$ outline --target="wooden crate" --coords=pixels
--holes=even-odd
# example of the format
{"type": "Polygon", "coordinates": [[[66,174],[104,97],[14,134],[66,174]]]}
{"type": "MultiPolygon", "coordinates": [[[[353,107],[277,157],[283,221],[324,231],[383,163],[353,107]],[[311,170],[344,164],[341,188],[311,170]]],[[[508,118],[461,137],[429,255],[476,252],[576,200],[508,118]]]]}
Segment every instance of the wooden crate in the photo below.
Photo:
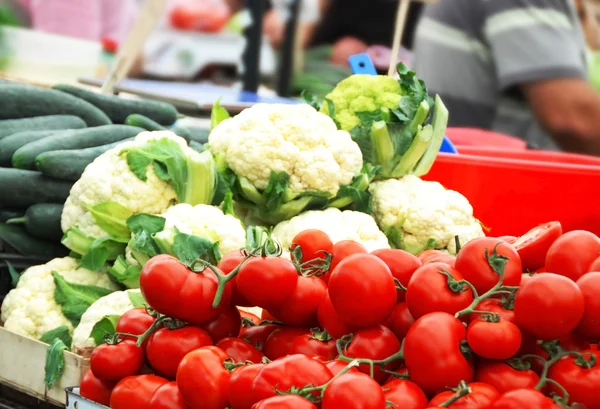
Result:
{"type": "Polygon", "coordinates": [[[0,327],[0,383],[35,397],[56,405],[64,406],[66,402],[65,388],[79,385],[84,374],[89,368],[89,359],[69,352],[64,352],[65,358],[65,365],[63,377],[56,383],[52,389],[47,389],[44,384],[45,362],[48,345],[33,339],[16,334],[0,327]]]}

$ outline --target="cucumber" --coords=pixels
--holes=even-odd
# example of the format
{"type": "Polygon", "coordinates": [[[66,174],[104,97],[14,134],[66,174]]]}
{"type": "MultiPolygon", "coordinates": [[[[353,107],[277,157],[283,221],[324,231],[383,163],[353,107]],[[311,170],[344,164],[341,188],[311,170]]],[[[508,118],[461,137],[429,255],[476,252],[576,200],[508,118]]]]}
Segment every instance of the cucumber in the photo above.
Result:
{"type": "Polygon", "coordinates": [[[204,145],[198,142],[194,141],[190,141],[189,143],[189,147],[195,150],[200,153],[205,151],[204,146],[204,145]]]}
{"type": "Polygon", "coordinates": [[[47,115],[53,115],[64,114],[78,116],[89,126],[98,126],[111,124],[111,121],[107,115],[95,106],[86,101],[68,94],[55,90],[32,86],[13,84],[0,84],[0,119],[13,119],[37,117],[47,115]]]}
{"type": "Polygon", "coordinates": [[[32,118],[10,119],[0,120],[0,139],[15,133],[27,131],[57,130],[64,129],[73,129],[86,127],[86,123],[79,117],[72,115],[47,115],[32,118]]]}
{"type": "Polygon", "coordinates": [[[59,242],[63,235],[61,227],[61,217],[63,209],[63,205],[59,204],[45,203],[41,203],[30,206],[23,217],[17,217],[7,220],[5,224],[15,224],[13,225],[23,224],[25,228],[30,235],[39,239],[43,239],[59,242]]]}
{"type": "Polygon", "coordinates": [[[208,129],[196,127],[179,127],[177,126],[170,129],[171,131],[187,140],[189,142],[194,141],[199,143],[204,144],[208,142],[208,137],[210,132],[208,129]]]}
{"type": "Polygon", "coordinates": [[[64,257],[69,254],[69,250],[65,247],[58,243],[39,239],[32,237],[20,226],[4,224],[0,224],[0,240],[4,251],[7,245],[22,255],[27,256],[38,256],[49,260],[58,257],[64,257]]]}
{"type": "Polygon", "coordinates": [[[3,223],[12,218],[23,217],[26,211],[18,209],[0,208],[0,223],[3,223]]]}
{"type": "Polygon", "coordinates": [[[35,169],[35,160],[37,156],[45,152],[59,150],[66,150],[81,149],[99,146],[131,138],[144,131],[142,128],[133,127],[125,125],[108,125],[91,128],[62,131],[38,141],[28,144],[20,148],[13,154],[12,161],[13,167],[21,169],[35,169]]]}
{"type": "Polygon", "coordinates": [[[119,144],[134,139],[132,138],[106,145],[84,149],[76,150],[61,150],[45,152],[37,156],[35,160],[36,168],[44,174],[53,178],[72,181],[77,181],[83,173],[86,167],[100,155],[119,144]]]}
{"type": "Polygon", "coordinates": [[[50,130],[52,131],[32,131],[18,132],[0,139],[0,166],[5,167],[10,167],[13,154],[20,148],[27,144],[55,134],[57,131],[50,130]]]}
{"type": "Polygon", "coordinates": [[[135,126],[142,128],[148,131],[158,131],[167,129],[155,121],[143,115],[137,114],[131,114],[126,118],[125,123],[126,125],[135,126]]]}
{"type": "Polygon", "coordinates": [[[102,110],[115,123],[123,124],[130,114],[139,114],[149,118],[161,125],[171,125],[175,123],[179,114],[176,108],[171,104],[163,102],[147,100],[127,99],[112,95],[101,94],[70,85],[66,84],[58,84],[53,87],[55,89],[82,99],[92,104],[102,110]]]}
{"type": "Polygon", "coordinates": [[[32,205],[39,203],[64,203],[68,196],[73,183],[71,182],[55,180],[44,175],[40,172],[8,168],[0,168],[0,193],[0,206],[10,208],[27,208],[32,205]]]}

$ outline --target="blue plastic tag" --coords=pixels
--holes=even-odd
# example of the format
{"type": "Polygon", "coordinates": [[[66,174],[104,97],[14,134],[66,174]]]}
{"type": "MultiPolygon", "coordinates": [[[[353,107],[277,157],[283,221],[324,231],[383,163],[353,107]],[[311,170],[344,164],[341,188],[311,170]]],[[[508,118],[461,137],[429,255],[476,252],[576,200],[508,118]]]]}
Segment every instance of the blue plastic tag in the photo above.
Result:
{"type": "Polygon", "coordinates": [[[353,74],[358,74],[377,75],[376,69],[370,57],[367,53],[362,53],[360,54],[356,54],[350,57],[349,58],[349,64],[353,74]]]}

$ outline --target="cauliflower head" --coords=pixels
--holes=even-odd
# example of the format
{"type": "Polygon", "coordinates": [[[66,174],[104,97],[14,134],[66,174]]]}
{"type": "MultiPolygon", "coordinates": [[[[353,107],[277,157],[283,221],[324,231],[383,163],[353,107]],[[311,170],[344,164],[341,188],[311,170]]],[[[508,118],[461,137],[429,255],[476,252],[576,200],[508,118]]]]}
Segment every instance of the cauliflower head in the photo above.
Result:
{"type": "Polygon", "coordinates": [[[60,326],[66,326],[72,330],[72,324],[63,314],[60,306],[55,300],[54,294],[56,287],[52,272],[57,272],[67,283],[101,287],[114,291],[118,289],[105,272],[94,272],[78,266],[78,260],[70,257],[56,258],[45,264],[31,267],[22,274],[16,288],[10,291],[3,302],[1,310],[1,319],[4,323],[4,327],[8,330],[32,338],[39,339],[43,334],[60,326]]]}
{"type": "Polygon", "coordinates": [[[461,246],[470,240],[485,236],[480,222],[473,216],[473,208],[466,198],[458,192],[446,189],[438,182],[424,181],[417,177],[408,175],[402,178],[373,182],[369,188],[373,198],[373,204],[372,213],[379,226],[387,235],[395,246],[416,254],[426,249],[431,248],[446,250],[452,254],[456,254],[455,236],[458,235],[461,246]]]}
{"type": "Polygon", "coordinates": [[[290,247],[295,236],[299,233],[308,229],[317,229],[322,231],[329,235],[334,244],[344,240],[352,240],[360,243],[366,247],[369,252],[379,249],[390,248],[388,240],[384,233],[379,229],[374,219],[369,215],[365,213],[347,210],[343,211],[335,208],[329,208],[322,211],[308,211],[295,217],[290,220],[279,223],[273,230],[272,237],[278,240],[281,244],[284,250],[290,247]]]}

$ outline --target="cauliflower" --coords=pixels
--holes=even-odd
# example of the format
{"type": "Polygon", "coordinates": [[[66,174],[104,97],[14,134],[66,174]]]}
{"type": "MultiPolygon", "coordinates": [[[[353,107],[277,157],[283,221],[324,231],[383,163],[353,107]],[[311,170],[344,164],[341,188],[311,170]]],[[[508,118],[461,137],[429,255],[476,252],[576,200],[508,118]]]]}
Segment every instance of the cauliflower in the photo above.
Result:
{"type": "Polygon", "coordinates": [[[76,348],[94,347],[95,343],[94,339],[90,337],[91,332],[95,324],[104,318],[105,316],[116,315],[120,316],[135,307],[130,297],[131,293],[140,293],[140,290],[128,290],[126,291],[117,291],[99,299],[90,306],[82,316],[79,324],[75,329],[73,335],[72,350],[76,348]]]}
{"type": "Polygon", "coordinates": [[[16,288],[10,291],[4,300],[1,310],[1,319],[4,323],[4,327],[8,330],[32,338],[39,339],[43,334],[60,326],[66,326],[72,331],[73,327],[71,322],[63,313],[61,307],[55,300],[56,285],[52,272],[58,273],[67,283],[99,287],[112,291],[117,290],[117,286],[112,282],[105,272],[95,272],[79,267],[76,259],[69,257],[56,258],[45,264],[31,267],[22,274],[16,288]]]}
{"type": "MultiPolygon", "coordinates": [[[[374,219],[369,215],[365,213],[347,210],[345,212],[335,208],[329,208],[322,211],[309,211],[301,214],[295,217],[290,220],[279,223],[273,230],[272,237],[278,240],[284,249],[289,249],[292,243],[293,238],[299,233],[308,229],[318,229],[328,234],[331,239],[334,243],[345,240],[353,240],[358,242],[365,246],[369,252],[379,249],[386,248],[391,248],[384,233],[380,231],[374,219]]],[[[284,254],[285,258],[289,256],[284,254]]]]}
{"type": "Polygon", "coordinates": [[[274,224],[292,217],[309,207],[323,208],[340,197],[350,198],[349,186],[354,186],[365,191],[367,183],[362,183],[363,158],[359,147],[352,140],[348,132],[337,129],[333,120],[308,105],[268,104],[257,104],[234,117],[222,121],[214,128],[209,136],[209,149],[223,165],[235,178],[233,193],[235,202],[251,210],[250,216],[262,220],[267,224],[274,224]]]}
{"type": "Polygon", "coordinates": [[[482,226],[473,215],[473,208],[465,197],[456,191],[446,190],[440,183],[424,181],[415,176],[406,176],[400,179],[391,179],[384,181],[374,182],[369,186],[373,197],[373,204],[372,213],[380,228],[387,234],[389,239],[396,247],[401,248],[416,254],[426,249],[431,248],[448,250],[451,254],[456,254],[455,236],[458,235],[461,245],[473,239],[484,236],[482,226]]]}

